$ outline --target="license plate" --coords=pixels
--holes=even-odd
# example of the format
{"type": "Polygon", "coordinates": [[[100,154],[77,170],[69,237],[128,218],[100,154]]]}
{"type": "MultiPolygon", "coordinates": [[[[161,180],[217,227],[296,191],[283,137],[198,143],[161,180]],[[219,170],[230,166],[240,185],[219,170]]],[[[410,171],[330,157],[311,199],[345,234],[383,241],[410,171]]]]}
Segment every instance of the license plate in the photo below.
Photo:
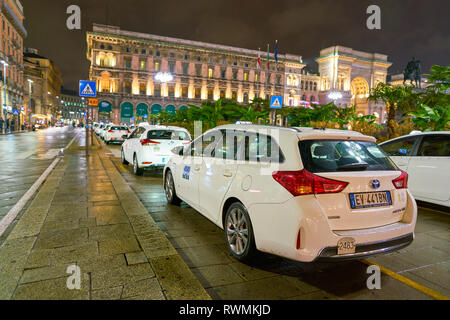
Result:
{"type": "Polygon", "coordinates": [[[388,206],[392,204],[391,196],[389,191],[383,191],[381,192],[354,193],[349,194],[350,202],[352,209],[364,208],[384,206],[388,206]]]}
{"type": "Polygon", "coordinates": [[[338,255],[348,254],[352,254],[355,253],[356,246],[356,242],[355,239],[350,237],[345,237],[347,238],[343,238],[338,241],[337,246],[338,255]]]}

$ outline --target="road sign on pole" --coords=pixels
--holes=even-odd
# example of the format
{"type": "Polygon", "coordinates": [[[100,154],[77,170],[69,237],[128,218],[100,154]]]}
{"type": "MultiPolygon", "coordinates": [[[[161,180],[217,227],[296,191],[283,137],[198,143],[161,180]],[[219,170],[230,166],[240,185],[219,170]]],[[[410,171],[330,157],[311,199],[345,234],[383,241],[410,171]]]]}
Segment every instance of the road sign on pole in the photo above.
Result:
{"type": "Polygon", "coordinates": [[[282,107],[283,100],[283,96],[271,96],[270,107],[272,109],[281,109],[282,107]]]}
{"type": "Polygon", "coordinates": [[[93,98],[89,98],[91,99],[88,99],[88,105],[93,107],[97,107],[98,105],[98,99],[93,98]]]}
{"type": "Polygon", "coordinates": [[[95,81],[86,81],[80,80],[79,83],[79,96],[84,97],[96,97],[96,87],[97,85],[95,81]]]}

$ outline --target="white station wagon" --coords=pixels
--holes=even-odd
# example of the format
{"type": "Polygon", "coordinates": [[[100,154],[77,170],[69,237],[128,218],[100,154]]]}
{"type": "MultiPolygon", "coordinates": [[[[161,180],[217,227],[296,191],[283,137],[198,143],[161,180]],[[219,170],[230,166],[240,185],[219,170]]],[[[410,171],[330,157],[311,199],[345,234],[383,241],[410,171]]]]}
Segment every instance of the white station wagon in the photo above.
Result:
{"type": "Polygon", "coordinates": [[[242,261],[249,259],[257,250],[304,262],[356,259],[403,248],[413,242],[417,211],[416,202],[407,188],[408,175],[396,166],[375,143],[375,138],[349,131],[307,128],[287,128],[251,125],[225,125],[210,130],[187,146],[173,149],[174,154],[165,165],[163,181],[168,203],[178,204],[183,200],[225,231],[226,242],[232,255],[242,261]]]}
{"type": "Polygon", "coordinates": [[[428,132],[423,132],[413,132],[409,135],[400,137],[381,143],[380,146],[384,151],[396,164],[401,169],[405,171],[409,174],[409,189],[416,199],[426,202],[432,203],[450,208],[450,189],[449,185],[450,179],[450,131],[428,132]]]}
{"type": "Polygon", "coordinates": [[[137,126],[125,139],[121,149],[122,164],[127,164],[131,162],[133,166],[134,175],[142,175],[145,168],[159,167],[163,167],[168,160],[173,154],[171,150],[176,147],[190,143],[191,138],[189,132],[184,128],[172,126],[155,126],[144,123],[137,126]]]}

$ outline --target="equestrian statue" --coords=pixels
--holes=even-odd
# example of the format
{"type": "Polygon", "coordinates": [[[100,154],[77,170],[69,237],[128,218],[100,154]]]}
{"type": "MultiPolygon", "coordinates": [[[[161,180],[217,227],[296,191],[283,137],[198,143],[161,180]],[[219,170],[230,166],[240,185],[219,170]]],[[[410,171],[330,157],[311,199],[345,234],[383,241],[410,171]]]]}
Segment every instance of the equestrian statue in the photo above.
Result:
{"type": "Polygon", "coordinates": [[[406,81],[409,80],[411,85],[416,88],[421,88],[421,65],[420,60],[415,60],[414,56],[411,61],[409,61],[403,73],[404,76],[403,85],[405,85],[406,81]],[[413,82],[413,80],[415,82],[415,86],[413,82]]]}

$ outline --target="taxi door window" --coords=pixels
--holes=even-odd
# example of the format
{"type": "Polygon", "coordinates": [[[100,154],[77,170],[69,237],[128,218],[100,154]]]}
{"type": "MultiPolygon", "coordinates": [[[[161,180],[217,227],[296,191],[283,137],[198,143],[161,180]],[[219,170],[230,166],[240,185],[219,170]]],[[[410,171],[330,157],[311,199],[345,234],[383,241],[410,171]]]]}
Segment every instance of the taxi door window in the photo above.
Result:
{"type": "Polygon", "coordinates": [[[131,139],[136,138],[137,132],[139,128],[137,128],[130,134],[129,139],[131,139]]]}
{"type": "Polygon", "coordinates": [[[245,161],[262,162],[283,162],[283,157],[280,147],[271,136],[266,135],[257,133],[253,133],[245,136],[245,161]]]}
{"type": "Polygon", "coordinates": [[[417,156],[428,157],[450,157],[450,135],[433,135],[427,136],[426,134],[423,138],[418,151],[417,156]]]}
{"type": "Polygon", "coordinates": [[[411,156],[412,154],[414,145],[417,139],[417,137],[409,137],[403,139],[397,140],[380,146],[383,150],[384,152],[390,156],[411,156]]]}

